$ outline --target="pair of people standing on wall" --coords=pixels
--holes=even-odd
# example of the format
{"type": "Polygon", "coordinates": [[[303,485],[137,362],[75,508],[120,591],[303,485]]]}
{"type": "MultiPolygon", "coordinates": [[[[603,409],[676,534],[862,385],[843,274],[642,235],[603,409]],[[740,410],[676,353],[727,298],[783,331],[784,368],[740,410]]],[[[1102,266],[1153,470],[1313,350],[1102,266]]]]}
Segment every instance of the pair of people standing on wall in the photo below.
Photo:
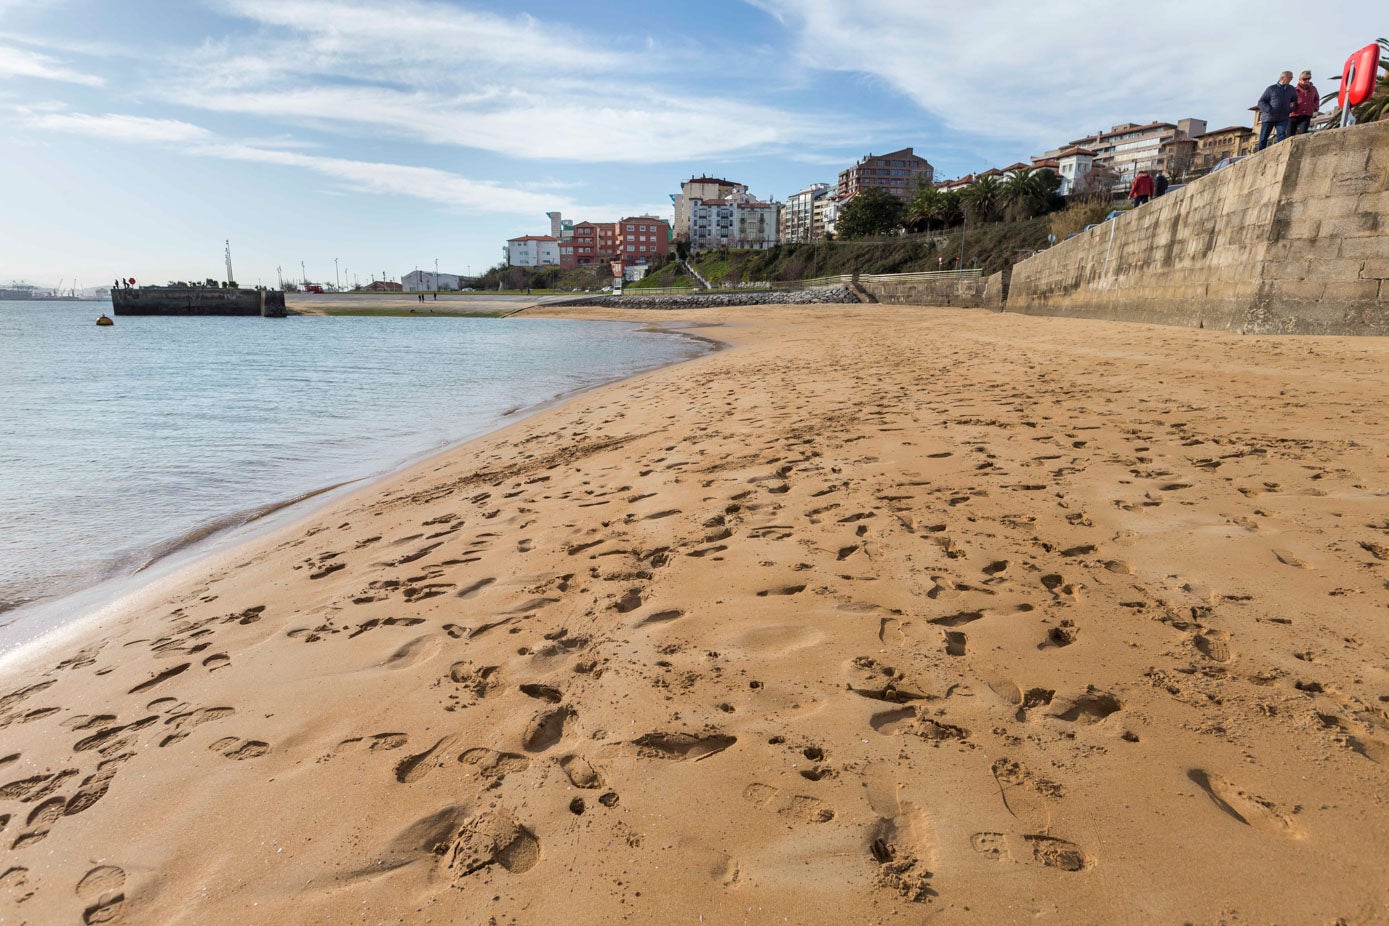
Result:
{"type": "Polygon", "coordinates": [[[1320,108],[1320,98],[1316,87],[1312,84],[1310,71],[1303,71],[1296,86],[1292,85],[1292,71],[1283,71],[1277,82],[1266,89],[1257,103],[1261,124],[1257,150],[1262,151],[1269,143],[1270,134],[1275,136],[1275,143],[1283,141],[1290,135],[1304,134],[1309,131],[1311,119],[1320,108]]]}

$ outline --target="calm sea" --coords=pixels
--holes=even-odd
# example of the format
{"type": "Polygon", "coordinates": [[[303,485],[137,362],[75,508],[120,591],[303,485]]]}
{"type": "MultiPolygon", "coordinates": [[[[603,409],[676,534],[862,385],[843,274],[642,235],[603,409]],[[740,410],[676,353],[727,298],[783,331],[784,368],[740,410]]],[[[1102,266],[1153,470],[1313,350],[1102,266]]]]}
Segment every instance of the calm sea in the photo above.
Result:
{"type": "Polygon", "coordinates": [[[497,428],[508,415],[562,395],[703,352],[703,344],[675,335],[638,332],[634,324],[541,319],[309,317],[283,319],[120,317],[111,329],[94,325],[103,304],[0,302],[0,625],[19,623],[32,608],[12,611],[24,603],[61,596],[114,575],[132,572],[213,528],[240,524],[266,508],[338,483],[381,474],[427,452],[497,428]]]}

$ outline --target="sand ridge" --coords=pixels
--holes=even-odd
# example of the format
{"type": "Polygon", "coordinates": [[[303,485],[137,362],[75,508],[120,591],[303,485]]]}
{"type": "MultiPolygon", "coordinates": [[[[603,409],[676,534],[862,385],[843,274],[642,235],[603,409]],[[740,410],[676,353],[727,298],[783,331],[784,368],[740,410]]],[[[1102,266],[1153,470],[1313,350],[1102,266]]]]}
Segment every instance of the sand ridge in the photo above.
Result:
{"type": "MultiPolygon", "coordinates": [[[[164,601],[139,609],[0,690],[0,914],[3,922],[710,922],[1375,922],[1389,918],[1383,884],[1389,751],[1388,480],[1382,389],[1389,344],[1368,339],[1272,338],[952,310],[863,306],[631,313],[630,318],[716,324],[734,348],[590,393],[404,472],[203,569],[164,601]]],[[[568,317],[615,317],[611,310],[566,310],[568,317]]]]}

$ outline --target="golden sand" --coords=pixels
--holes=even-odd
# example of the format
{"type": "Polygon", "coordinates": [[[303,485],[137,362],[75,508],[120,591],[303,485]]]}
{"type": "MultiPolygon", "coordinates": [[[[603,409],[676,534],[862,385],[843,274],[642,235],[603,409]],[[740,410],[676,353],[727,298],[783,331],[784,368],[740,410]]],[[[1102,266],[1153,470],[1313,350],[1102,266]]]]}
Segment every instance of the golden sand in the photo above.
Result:
{"type": "Polygon", "coordinates": [[[187,573],[7,678],[0,704],[0,921],[7,923],[342,923],[1371,923],[1389,920],[1389,611],[1389,465],[1384,394],[1389,341],[1280,338],[936,309],[838,306],[636,313],[626,317],[699,323],[733,348],[589,393],[406,471],[187,573]]]}

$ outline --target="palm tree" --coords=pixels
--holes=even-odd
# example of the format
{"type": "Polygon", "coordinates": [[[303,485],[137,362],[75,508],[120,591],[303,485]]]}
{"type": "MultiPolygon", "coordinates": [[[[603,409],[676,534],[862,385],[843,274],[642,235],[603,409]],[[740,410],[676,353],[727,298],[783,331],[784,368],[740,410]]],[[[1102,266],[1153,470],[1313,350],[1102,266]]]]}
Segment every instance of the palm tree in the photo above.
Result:
{"type": "Polygon", "coordinates": [[[961,203],[978,221],[989,221],[998,217],[1002,206],[1002,185],[995,176],[988,176],[976,180],[964,188],[961,194],[961,203]]]}
{"type": "Polygon", "coordinates": [[[1050,211],[1054,205],[1059,179],[1054,172],[1045,167],[1013,171],[1003,180],[999,187],[1000,205],[1007,216],[1014,220],[1026,219],[1050,211]]]}

